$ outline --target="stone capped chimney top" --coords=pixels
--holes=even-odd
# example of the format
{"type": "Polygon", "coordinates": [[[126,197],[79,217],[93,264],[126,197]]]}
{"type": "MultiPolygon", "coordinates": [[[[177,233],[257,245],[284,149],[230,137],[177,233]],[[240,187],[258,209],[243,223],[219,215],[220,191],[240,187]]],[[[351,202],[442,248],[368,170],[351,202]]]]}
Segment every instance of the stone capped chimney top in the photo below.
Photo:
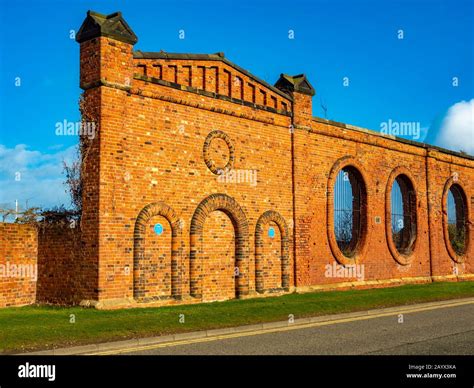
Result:
{"type": "Polygon", "coordinates": [[[76,41],[80,43],[100,36],[104,36],[134,45],[138,40],[136,35],[123,18],[121,12],[117,12],[107,15],[102,14],[89,10],[86,17],[76,36],[76,41]]]}
{"type": "Polygon", "coordinates": [[[315,95],[315,90],[309,82],[304,74],[294,75],[296,76],[290,76],[285,74],[281,74],[279,80],[276,82],[275,87],[287,93],[291,94],[296,91],[297,92],[313,96],[315,95]]]}

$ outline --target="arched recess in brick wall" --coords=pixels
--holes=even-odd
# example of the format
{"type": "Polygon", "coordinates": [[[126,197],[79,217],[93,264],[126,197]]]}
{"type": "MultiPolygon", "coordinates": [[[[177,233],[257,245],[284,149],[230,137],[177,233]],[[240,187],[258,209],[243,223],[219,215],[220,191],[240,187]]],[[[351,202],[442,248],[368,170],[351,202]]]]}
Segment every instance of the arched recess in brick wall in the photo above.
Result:
{"type": "Polygon", "coordinates": [[[466,252],[469,252],[470,244],[470,215],[466,192],[465,193],[464,187],[457,174],[456,174],[448,179],[444,187],[442,199],[442,209],[443,231],[446,248],[451,259],[457,263],[463,263],[465,260],[465,256],[466,252]],[[453,229],[450,236],[450,219],[448,217],[450,210],[455,212],[455,221],[454,230],[457,232],[463,230],[464,245],[462,249],[456,250],[453,244],[453,229]],[[449,210],[448,197],[451,193],[453,197],[454,203],[454,209],[450,209],[449,210]]]}
{"type": "Polygon", "coordinates": [[[172,238],[171,243],[171,296],[178,299],[181,295],[181,281],[179,263],[179,237],[181,233],[180,221],[173,209],[163,202],[159,202],[149,204],[142,209],[137,217],[134,232],[133,294],[136,300],[144,299],[146,286],[146,272],[142,265],[142,259],[144,259],[146,227],[150,219],[155,216],[162,216],[168,221],[171,227],[172,238]]]}
{"type": "Polygon", "coordinates": [[[411,262],[416,246],[417,237],[419,233],[418,229],[417,210],[417,197],[415,185],[415,181],[407,167],[399,166],[392,171],[387,182],[385,194],[385,204],[386,238],[389,249],[394,259],[401,265],[407,265],[411,262]],[[403,202],[401,217],[397,220],[392,217],[392,213],[394,213],[394,205],[392,202],[392,195],[396,181],[401,192],[401,198],[397,198],[403,202]],[[402,220],[402,227],[400,231],[400,239],[397,243],[394,240],[394,224],[402,220]]]}
{"type": "Polygon", "coordinates": [[[236,283],[236,297],[238,298],[249,294],[249,244],[248,240],[249,236],[249,229],[247,219],[243,211],[236,201],[231,197],[225,194],[212,194],[203,200],[197,207],[192,217],[190,229],[190,295],[197,298],[202,298],[202,286],[203,276],[202,269],[198,262],[198,258],[202,256],[203,229],[206,219],[211,212],[218,210],[224,212],[230,219],[233,225],[235,232],[235,259],[238,272],[236,283]]]}
{"type": "Polygon", "coordinates": [[[290,274],[289,251],[289,234],[286,222],[282,216],[277,211],[267,211],[261,215],[256,224],[255,237],[255,271],[256,291],[260,293],[265,292],[264,285],[263,262],[263,244],[264,226],[271,222],[275,222],[279,229],[281,237],[281,282],[283,290],[288,291],[290,286],[290,274]]]}
{"type": "Polygon", "coordinates": [[[362,166],[353,156],[346,156],[337,160],[334,164],[329,174],[327,190],[327,234],[330,248],[336,260],[342,265],[349,265],[356,264],[360,258],[365,256],[368,244],[368,223],[369,217],[368,210],[370,209],[368,192],[369,182],[362,166]],[[335,206],[335,187],[338,176],[341,171],[348,171],[348,179],[352,187],[353,192],[353,201],[358,203],[359,208],[357,212],[353,212],[352,223],[355,219],[360,227],[357,231],[356,239],[352,236],[349,246],[351,252],[350,256],[343,253],[337,241],[335,230],[335,218],[334,214],[335,206]]]}

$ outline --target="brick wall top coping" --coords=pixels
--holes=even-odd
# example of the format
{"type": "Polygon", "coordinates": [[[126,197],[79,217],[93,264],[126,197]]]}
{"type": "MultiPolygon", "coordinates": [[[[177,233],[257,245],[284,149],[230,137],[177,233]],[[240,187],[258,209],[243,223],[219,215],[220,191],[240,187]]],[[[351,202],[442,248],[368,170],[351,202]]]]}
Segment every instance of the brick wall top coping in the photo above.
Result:
{"type": "Polygon", "coordinates": [[[289,95],[276,87],[257,77],[241,67],[225,58],[224,53],[221,52],[213,54],[198,54],[182,53],[154,52],[143,52],[139,50],[133,52],[134,59],[158,59],[181,60],[196,60],[219,61],[231,67],[240,72],[271,90],[282,97],[293,102],[293,98],[289,95]]]}
{"type": "Polygon", "coordinates": [[[138,40],[136,35],[123,18],[121,12],[117,12],[107,15],[88,10],[86,18],[80,28],[76,36],[76,41],[79,43],[101,36],[112,38],[120,41],[134,45],[138,40]]]}
{"type": "Polygon", "coordinates": [[[440,147],[424,143],[406,139],[392,135],[387,134],[383,134],[379,132],[365,128],[330,120],[317,117],[312,118],[313,121],[338,127],[359,132],[362,132],[371,135],[398,142],[403,143],[422,148],[426,149],[427,151],[432,150],[436,150],[442,153],[451,155],[462,158],[468,160],[474,160],[474,156],[468,154],[450,150],[440,147]]]}
{"type": "Polygon", "coordinates": [[[316,94],[315,90],[306,77],[305,74],[301,74],[293,76],[288,75],[282,73],[279,79],[274,86],[283,91],[288,91],[286,92],[292,93],[295,91],[308,95],[313,96],[316,94]]]}

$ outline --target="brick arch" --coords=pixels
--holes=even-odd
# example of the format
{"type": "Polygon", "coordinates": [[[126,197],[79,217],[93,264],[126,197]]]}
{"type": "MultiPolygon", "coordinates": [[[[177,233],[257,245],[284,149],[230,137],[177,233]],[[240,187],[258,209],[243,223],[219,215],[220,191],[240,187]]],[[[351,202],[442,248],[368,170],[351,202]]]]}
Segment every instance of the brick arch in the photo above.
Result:
{"type": "Polygon", "coordinates": [[[260,293],[264,293],[262,268],[263,254],[263,241],[264,225],[266,225],[270,222],[275,222],[280,230],[281,240],[281,255],[282,277],[282,287],[285,291],[289,291],[290,281],[289,245],[289,234],[286,222],[282,216],[277,211],[267,211],[261,215],[257,222],[255,232],[255,269],[256,291],[260,293]]]}
{"type": "Polygon", "coordinates": [[[369,182],[362,166],[357,159],[352,156],[344,156],[336,161],[331,169],[328,179],[327,194],[327,234],[330,248],[337,262],[342,265],[346,265],[357,264],[360,258],[364,257],[367,251],[368,243],[368,231],[369,211],[370,207],[369,204],[370,200],[369,195],[369,182]],[[334,189],[337,177],[340,171],[347,167],[351,167],[359,174],[364,193],[361,202],[362,209],[360,216],[364,218],[361,220],[362,226],[362,232],[357,243],[357,248],[354,256],[350,258],[345,256],[339,248],[336,239],[334,228],[334,189]]]}
{"type": "Polygon", "coordinates": [[[249,294],[249,278],[248,274],[249,266],[249,231],[248,222],[245,214],[236,201],[231,197],[225,194],[212,194],[203,200],[197,207],[192,217],[190,229],[190,295],[197,298],[202,298],[202,285],[203,273],[196,259],[202,253],[203,229],[205,221],[209,214],[217,210],[224,212],[230,219],[234,227],[235,233],[235,254],[236,266],[239,272],[237,279],[236,292],[236,297],[241,297],[249,294]]]}
{"type": "Polygon", "coordinates": [[[458,264],[462,264],[465,260],[470,248],[471,225],[471,218],[468,201],[467,202],[468,197],[466,193],[465,185],[459,180],[457,176],[451,176],[446,182],[443,190],[442,199],[442,225],[445,244],[446,248],[451,259],[458,264]],[[451,187],[455,185],[459,187],[461,198],[457,199],[463,201],[465,214],[464,215],[466,222],[466,244],[463,255],[458,254],[453,248],[450,241],[448,226],[448,195],[451,187]]]}
{"type": "Polygon", "coordinates": [[[133,294],[135,299],[139,299],[144,297],[144,284],[146,280],[145,275],[141,270],[141,262],[144,256],[146,227],[150,219],[155,216],[162,216],[168,221],[171,227],[172,236],[171,259],[171,295],[175,298],[180,298],[181,294],[181,283],[179,267],[179,255],[178,240],[181,233],[181,224],[179,219],[173,209],[163,202],[150,203],[142,209],[137,217],[134,232],[134,257],[133,280],[133,294]]]}

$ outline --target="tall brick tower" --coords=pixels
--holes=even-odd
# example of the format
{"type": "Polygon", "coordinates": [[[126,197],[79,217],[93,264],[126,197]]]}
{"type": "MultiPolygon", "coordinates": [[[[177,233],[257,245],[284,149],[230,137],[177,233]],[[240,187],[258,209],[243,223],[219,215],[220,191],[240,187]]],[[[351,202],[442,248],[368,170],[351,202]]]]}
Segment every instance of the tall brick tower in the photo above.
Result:
{"type": "Polygon", "coordinates": [[[83,155],[83,211],[81,224],[83,247],[83,257],[82,270],[83,286],[81,297],[83,303],[95,304],[101,297],[107,272],[98,260],[106,255],[103,248],[104,231],[100,228],[104,223],[103,218],[107,213],[107,204],[101,199],[104,192],[110,189],[106,173],[109,162],[104,151],[108,146],[108,142],[113,141],[120,131],[115,125],[114,112],[106,110],[109,105],[121,103],[130,87],[133,74],[133,46],[137,41],[137,37],[122,17],[120,11],[106,16],[89,10],[87,16],[79,30],[76,39],[80,46],[80,87],[84,90],[82,107],[83,120],[89,121],[95,124],[96,132],[92,140],[85,137],[80,139],[83,155]]]}

